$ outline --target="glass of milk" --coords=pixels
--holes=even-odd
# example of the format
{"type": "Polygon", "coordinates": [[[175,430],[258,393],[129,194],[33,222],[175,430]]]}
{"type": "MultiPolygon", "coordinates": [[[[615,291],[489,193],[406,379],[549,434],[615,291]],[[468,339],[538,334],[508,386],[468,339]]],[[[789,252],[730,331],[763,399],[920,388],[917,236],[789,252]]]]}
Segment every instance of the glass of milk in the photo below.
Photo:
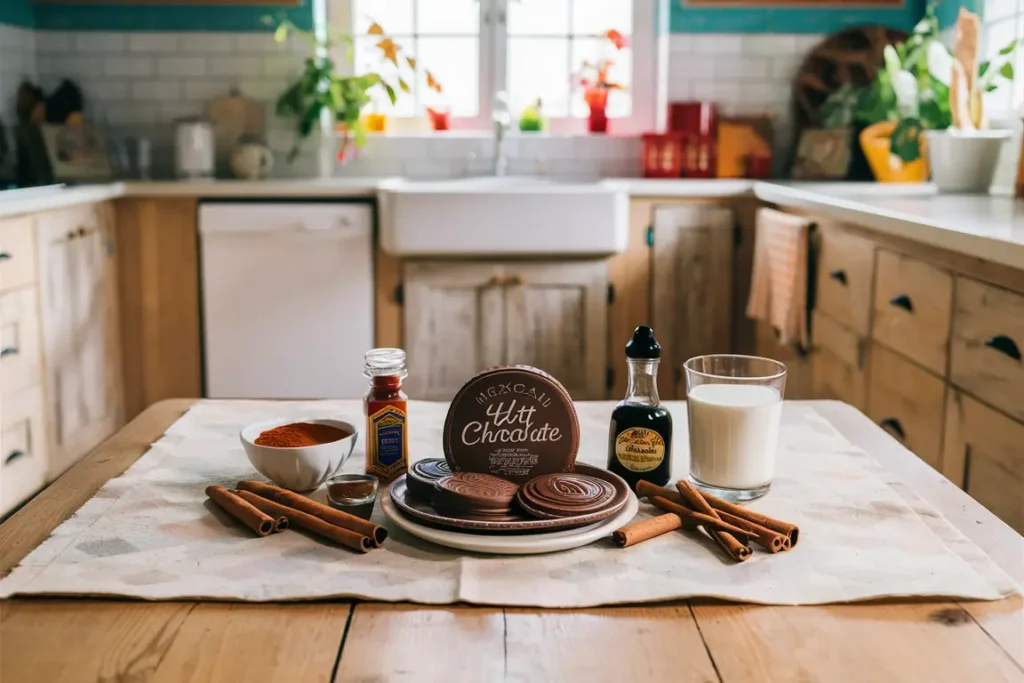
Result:
{"type": "Polygon", "coordinates": [[[684,364],[686,378],[690,455],[689,477],[694,484],[712,494],[733,501],[747,501],[763,496],[769,490],[774,471],[787,367],[782,362],[760,357],[724,354],[695,357],[684,364]]]}

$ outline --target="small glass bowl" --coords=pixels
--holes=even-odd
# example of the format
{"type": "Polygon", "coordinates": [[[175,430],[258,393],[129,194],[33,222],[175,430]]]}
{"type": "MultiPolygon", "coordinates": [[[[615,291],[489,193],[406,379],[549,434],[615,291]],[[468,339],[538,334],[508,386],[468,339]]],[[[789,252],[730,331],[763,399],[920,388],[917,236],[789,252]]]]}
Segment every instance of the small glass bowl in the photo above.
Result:
{"type": "Polygon", "coordinates": [[[328,504],[332,507],[365,519],[369,519],[372,513],[379,489],[379,481],[376,476],[367,474],[343,474],[329,478],[326,483],[326,495],[328,504]]]}

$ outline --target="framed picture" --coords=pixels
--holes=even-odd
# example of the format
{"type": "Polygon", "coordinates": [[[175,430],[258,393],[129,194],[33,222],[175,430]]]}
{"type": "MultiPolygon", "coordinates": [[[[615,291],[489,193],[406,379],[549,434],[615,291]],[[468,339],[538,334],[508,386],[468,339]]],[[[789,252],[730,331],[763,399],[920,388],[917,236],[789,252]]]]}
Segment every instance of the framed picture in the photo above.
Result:
{"type": "Polygon", "coordinates": [[[74,125],[45,124],[40,128],[55,180],[76,182],[108,180],[111,176],[111,170],[109,154],[104,136],[97,128],[86,124],[74,125]]]}

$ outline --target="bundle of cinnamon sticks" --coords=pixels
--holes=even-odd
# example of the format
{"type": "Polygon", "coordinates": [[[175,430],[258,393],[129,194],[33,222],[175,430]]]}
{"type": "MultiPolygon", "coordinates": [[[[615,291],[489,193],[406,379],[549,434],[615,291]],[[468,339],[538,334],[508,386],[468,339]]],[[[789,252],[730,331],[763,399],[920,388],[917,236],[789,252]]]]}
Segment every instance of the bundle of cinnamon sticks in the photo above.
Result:
{"type": "Polygon", "coordinates": [[[273,485],[251,480],[239,481],[235,490],[213,485],[206,488],[206,492],[209,498],[226,512],[261,536],[285,530],[290,526],[297,527],[361,553],[380,547],[388,535],[386,529],[369,521],[314,501],[304,496],[273,485]]]}
{"type": "Polygon", "coordinates": [[[751,542],[771,553],[787,551],[797,544],[800,529],[795,525],[775,519],[700,491],[687,481],[683,480],[676,483],[676,490],[657,486],[644,481],[637,482],[636,492],[639,496],[648,498],[651,503],[666,512],[661,515],[630,524],[614,532],[613,539],[620,547],[628,547],[679,528],[690,530],[701,528],[736,561],[742,562],[751,556],[751,542]]]}

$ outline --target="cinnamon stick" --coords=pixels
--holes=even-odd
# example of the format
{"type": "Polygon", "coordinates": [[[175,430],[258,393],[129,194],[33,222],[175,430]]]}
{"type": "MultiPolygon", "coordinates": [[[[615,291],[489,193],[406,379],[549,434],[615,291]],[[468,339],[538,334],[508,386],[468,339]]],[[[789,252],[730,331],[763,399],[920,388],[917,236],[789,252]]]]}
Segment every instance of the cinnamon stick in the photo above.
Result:
{"type": "Polygon", "coordinates": [[[266,536],[274,531],[275,519],[266,514],[231,491],[221,486],[215,485],[209,485],[205,491],[207,496],[217,505],[234,518],[241,522],[261,536],[266,536]]]}
{"type": "Polygon", "coordinates": [[[264,498],[250,491],[241,490],[236,492],[238,496],[265,513],[277,516],[286,516],[291,525],[301,528],[323,537],[327,538],[353,550],[364,553],[369,551],[373,547],[373,543],[370,538],[349,529],[331,524],[322,519],[307,513],[264,498]]]}
{"type": "Polygon", "coordinates": [[[658,496],[650,498],[650,502],[658,508],[677,515],[684,521],[689,521],[693,524],[703,526],[709,531],[713,529],[730,533],[745,538],[753,535],[750,531],[721,519],[688,509],[682,505],[658,496]]]}
{"type": "MultiPolygon", "coordinates": [[[[745,561],[751,554],[750,548],[746,544],[742,543],[731,533],[714,529],[706,529],[710,536],[737,561],[745,561]]],[[[676,484],[680,494],[689,506],[702,513],[718,519],[717,513],[705,500],[700,492],[684,480],[676,484]]]]}
{"type": "Polygon", "coordinates": [[[680,516],[672,513],[668,513],[631,523],[613,532],[612,536],[613,540],[618,546],[625,548],[662,535],[683,526],[683,521],[680,516]]]}
{"type": "Polygon", "coordinates": [[[771,553],[775,553],[787,550],[792,546],[787,537],[759,524],[722,510],[716,510],[721,519],[743,529],[751,538],[755,542],[771,553]]]}
{"type": "Polygon", "coordinates": [[[264,498],[306,513],[333,525],[348,529],[370,538],[375,548],[379,547],[387,537],[387,530],[381,526],[356,516],[319,503],[299,494],[273,485],[251,480],[238,481],[237,489],[254,493],[264,498]]]}
{"type": "MultiPolygon", "coordinates": [[[[711,507],[721,512],[726,512],[764,527],[787,537],[790,542],[790,547],[795,546],[799,536],[799,528],[795,525],[769,517],[745,507],[729,502],[710,494],[702,493],[703,497],[711,507]]],[[[678,491],[654,485],[644,481],[639,481],[636,487],[637,494],[642,497],[661,496],[671,501],[686,505],[684,498],[678,491]]]]}

